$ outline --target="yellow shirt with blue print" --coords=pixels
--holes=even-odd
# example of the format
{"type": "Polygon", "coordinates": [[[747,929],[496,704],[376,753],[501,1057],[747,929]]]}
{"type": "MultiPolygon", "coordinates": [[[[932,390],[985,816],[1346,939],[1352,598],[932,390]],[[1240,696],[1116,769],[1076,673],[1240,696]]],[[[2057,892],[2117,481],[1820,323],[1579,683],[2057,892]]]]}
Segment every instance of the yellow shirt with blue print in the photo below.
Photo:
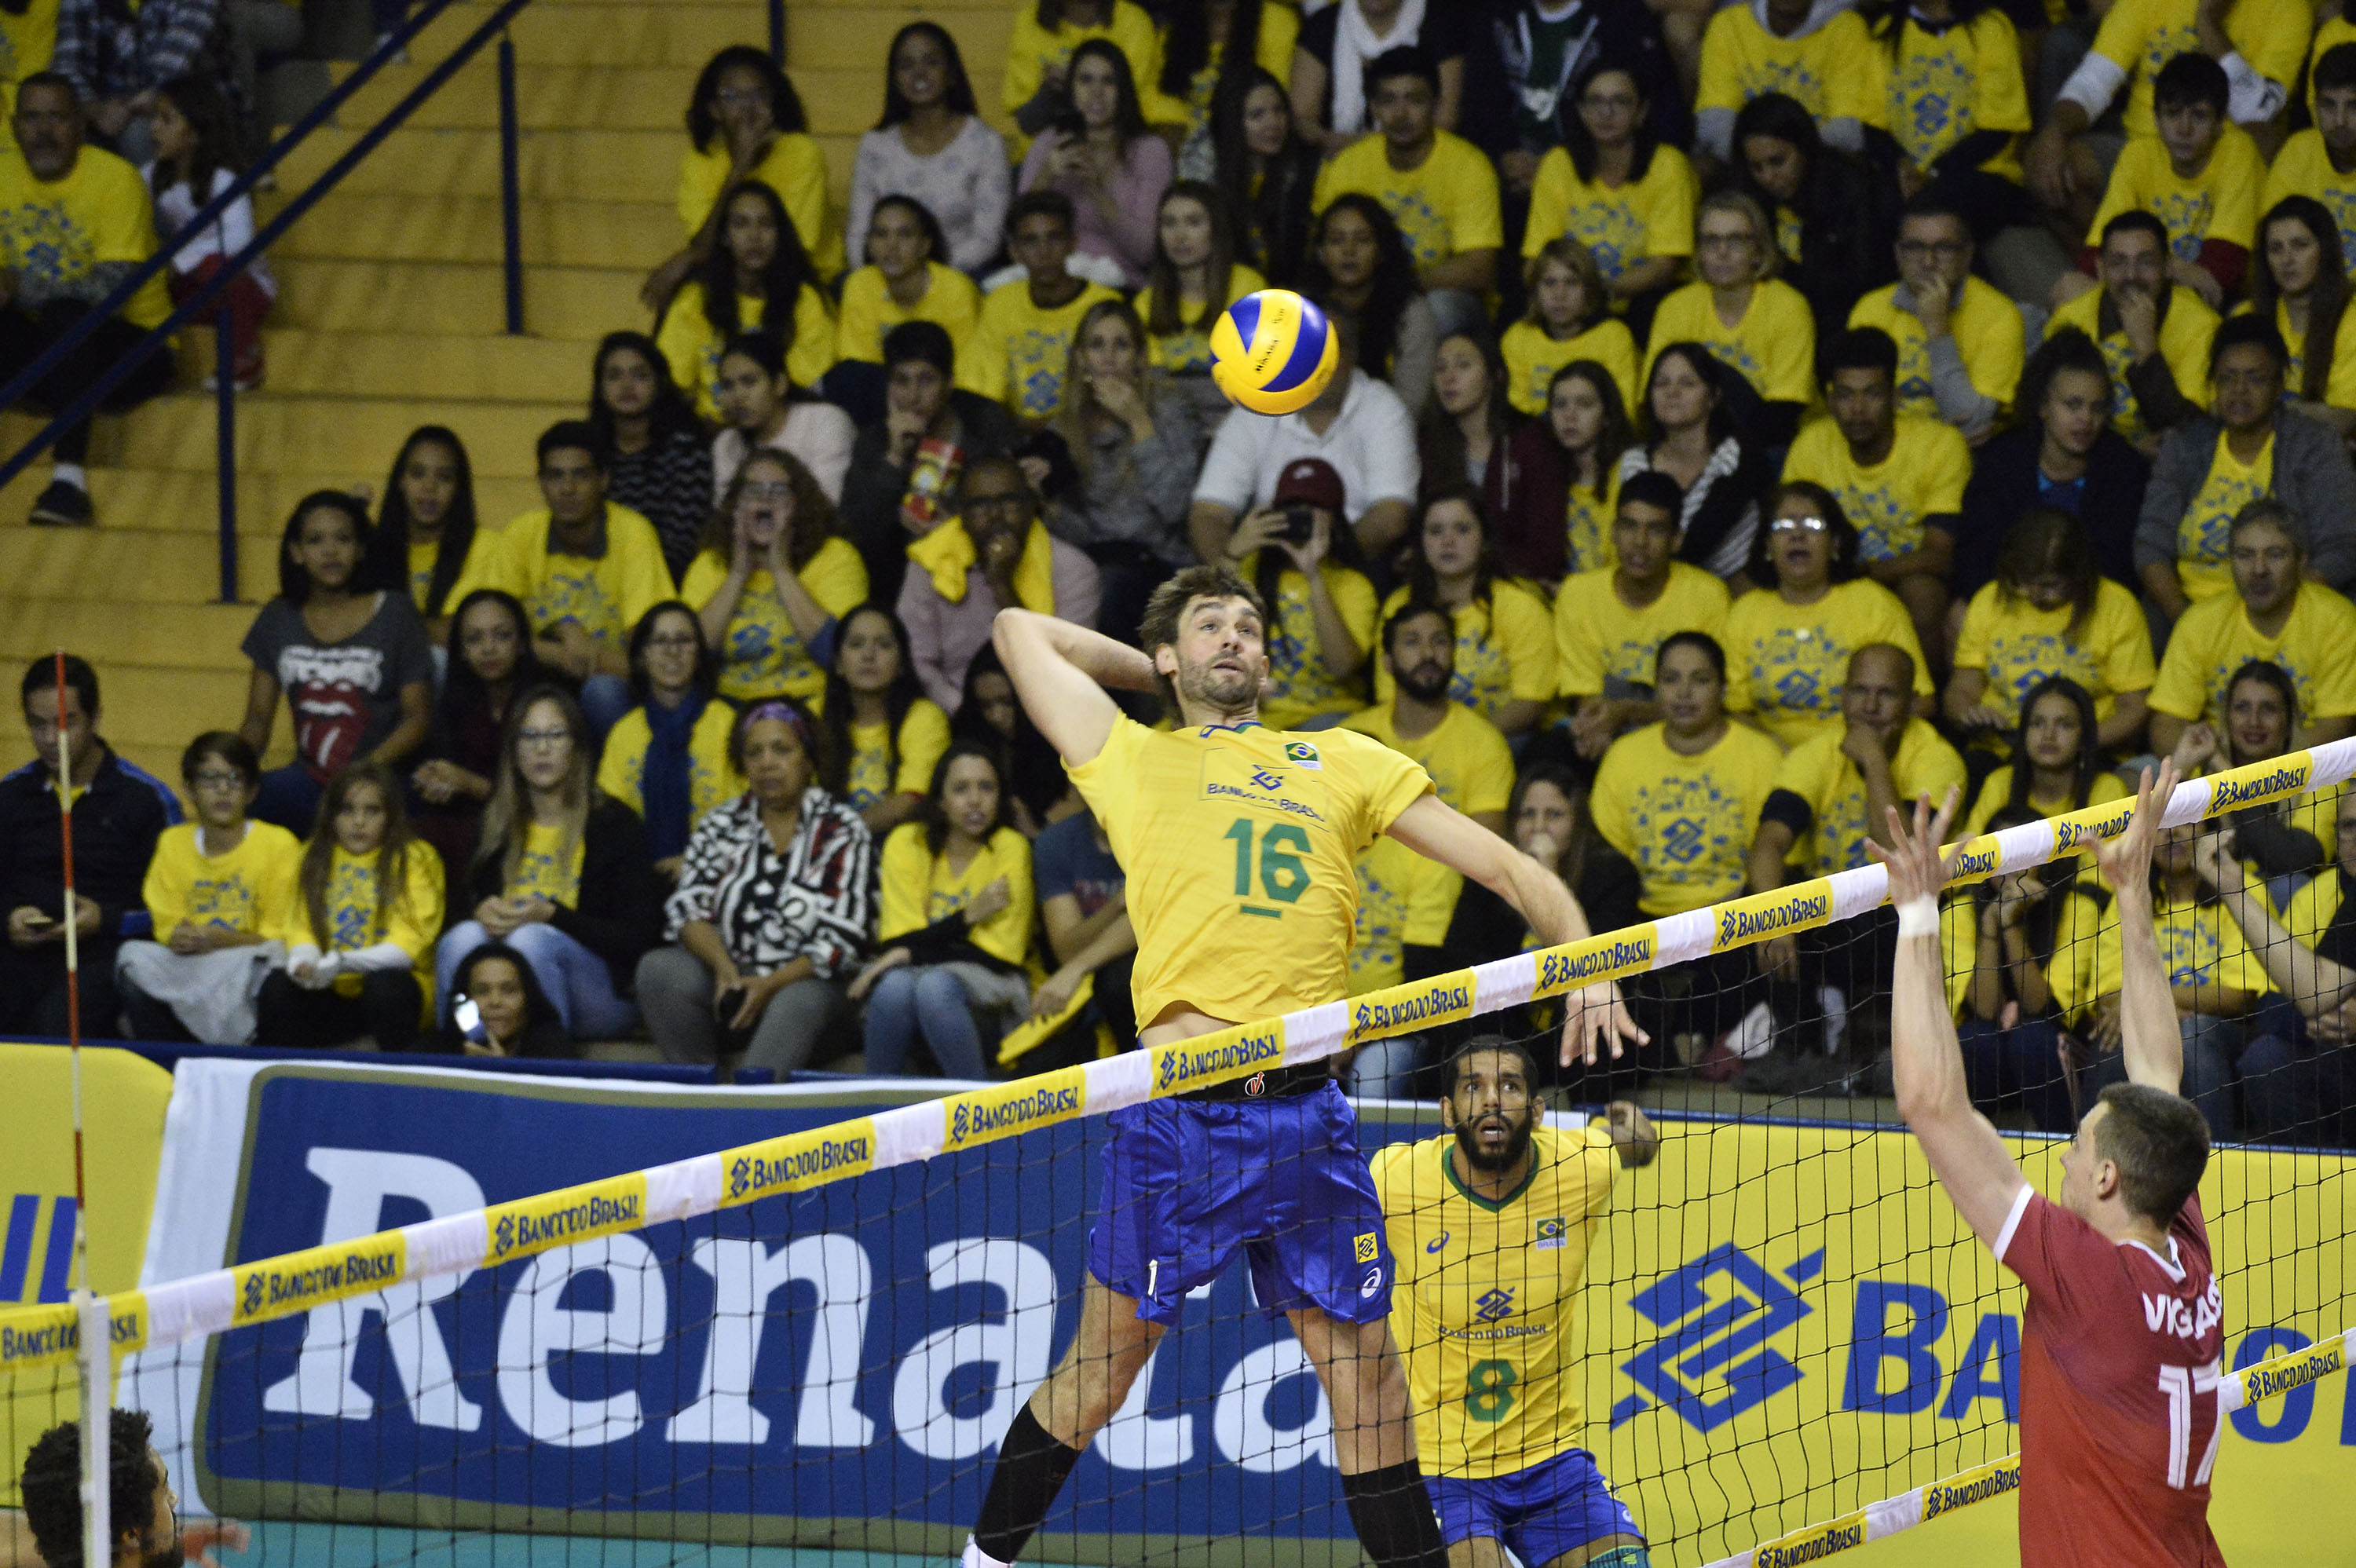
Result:
{"type": "Polygon", "coordinates": [[[1765,29],[1751,4],[1737,4],[1718,10],[1703,35],[1696,109],[1736,112],[1764,93],[1781,93],[1796,101],[1822,125],[1830,119],[1853,118],[1863,123],[1879,123],[1881,116],[1874,93],[1880,76],[1867,55],[1872,46],[1864,21],[1852,10],[1838,11],[1819,27],[1799,37],[1780,37],[1765,29]]]}
{"type": "MultiPolygon", "coordinates": [[[[2114,62],[2132,79],[2124,114],[2125,129],[2133,136],[2156,135],[2152,87],[2158,72],[2178,54],[2202,52],[2196,24],[2200,0],[2116,0],[2101,20],[2091,51],[2114,62]]],[[[2315,16],[2308,0],[2238,0],[2222,13],[2222,28],[2232,48],[2262,76],[2288,90],[2298,76],[2315,16]]]]}
{"type": "Polygon", "coordinates": [[[1378,741],[1417,763],[1444,804],[1468,815],[1503,814],[1508,805],[1515,779],[1513,754],[1503,735],[1476,711],[1451,700],[1440,723],[1420,737],[1406,738],[1395,728],[1393,705],[1387,702],[1365,709],[1345,720],[1340,727],[1378,741]]]}
{"type": "MultiPolygon", "coordinates": [[[[390,941],[412,956],[412,971],[430,1002],[434,945],[443,927],[444,906],[443,863],[432,846],[414,840],[405,853],[402,882],[379,916],[381,853],[359,858],[338,846],[332,849],[324,902],[327,930],[313,925],[304,901],[297,898],[288,941],[308,943],[325,954],[359,951],[390,941]]],[[[354,972],[335,976],[331,987],[339,994],[355,997],[362,992],[365,977],[354,972]]]]}
{"type": "MultiPolygon", "coordinates": [[[[1157,65],[1154,78],[1140,78],[1137,84],[1143,100],[1141,107],[1149,123],[1183,125],[1191,134],[1207,128],[1224,56],[1225,37],[1212,37],[1204,65],[1194,75],[1182,98],[1162,91],[1157,65]]],[[[1297,12],[1281,3],[1262,6],[1253,63],[1270,73],[1288,92],[1301,22],[1297,12]]],[[[1157,33],[1157,50],[1166,59],[1168,42],[1166,27],[1157,33]]]]}
{"type": "Polygon", "coordinates": [[[513,874],[508,880],[502,891],[510,898],[541,897],[566,908],[578,908],[581,879],[585,859],[585,843],[576,837],[567,850],[563,827],[534,822],[526,827],[522,851],[513,874]]]}
{"type": "MultiPolygon", "coordinates": [[[[727,757],[727,742],[737,711],[726,701],[708,701],[690,733],[688,751],[690,828],[711,809],[740,796],[747,786],[727,757]]],[[[644,707],[634,707],[622,716],[606,737],[596,777],[596,787],[644,816],[643,780],[652,734],[644,707]]]]}
{"type": "Polygon", "coordinates": [[[1232,265],[1225,297],[1205,309],[1204,302],[1180,300],[1181,323],[1192,319],[1194,324],[1170,334],[1153,334],[1151,327],[1156,293],[1151,285],[1141,291],[1133,303],[1137,315],[1147,326],[1150,362],[1172,375],[1208,375],[1212,368],[1210,332],[1221,314],[1235,302],[1267,286],[1265,277],[1250,266],[1238,262],[1232,265]]]}
{"type": "Polygon", "coordinates": [[[1606,283],[1616,281],[1632,267],[1651,259],[1690,257],[1693,253],[1693,223],[1698,185],[1688,158],[1675,147],[1656,145],[1643,177],[1616,187],[1601,180],[1581,180],[1568,150],[1558,146],[1544,155],[1535,178],[1522,254],[1532,258],[1557,238],[1575,238],[1589,247],[1606,283]]]}
{"type": "MultiPolygon", "coordinates": [[[[13,146],[0,155],[0,261],[25,286],[38,281],[50,292],[82,283],[99,265],[145,262],[159,249],[150,192],[133,165],[112,153],[85,144],[71,168],[59,180],[41,182],[13,146]]],[[[163,272],[145,282],[118,314],[121,320],[144,331],[163,323],[173,308],[163,272]]]]}
{"type": "MultiPolygon", "coordinates": [[[[1275,729],[1290,729],[1321,714],[1354,711],[1363,704],[1359,695],[1365,688],[1358,675],[1344,678],[1333,676],[1318,655],[1314,611],[1306,577],[1288,566],[1279,577],[1267,642],[1269,667],[1259,709],[1264,722],[1275,729]]],[[[1341,620],[1370,661],[1379,660],[1378,604],[1371,582],[1360,572],[1327,562],[1319,567],[1341,620]]],[[[1258,552],[1251,554],[1237,569],[1247,581],[1256,581],[1258,552]]]]}
{"type": "MultiPolygon", "coordinates": [[[[657,342],[679,386],[690,396],[701,418],[714,422],[721,417],[716,387],[726,340],[707,316],[702,285],[690,282],[674,297],[657,332],[657,342]]],[[[837,328],[823,294],[806,283],[797,300],[786,362],[787,374],[795,387],[813,388],[836,361],[837,328]]],[[[766,301],[747,295],[737,296],[740,330],[757,330],[766,325],[766,301]]]]}
{"type": "Polygon", "coordinates": [[[2074,636],[2069,631],[2075,605],[2042,611],[2024,597],[2008,594],[1997,581],[1984,585],[1970,601],[1954,648],[1954,668],[1982,670],[1987,682],[1982,699],[2003,714],[2007,725],[2017,724],[2029,690],[2049,677],[2064,677],[2076,682],[2094,698],[2098,720],[2107,720],[2115,709],[2118,693],[2148,690],[2156,676],[2148,624],[2134,592],[2109,579],[2097,579],[2094,603],[2074,636]]]}
{"type": "Polygon", "coordinates": [[[1927,521],[1957,516],[1972,468],[1969,449],[1956,429],[1934,419],[1900,413],[1890,451],[1879,463],[1869,466],[1857,461],[1838,424],[1827,416],[1804,427],[1788,453],[1783,479],[1813,481],[1832,492],[1858,535],[1858,560],[1873,563],[1922,549],[1927,521]]]}
{"type": "Polygon", "coordinates": [[[1417,1451],[1427,1474],[1483,1481],[1529,1469],[1587,1445],[1583,1383],[1590,1374],[1589,1343],[1580,1322],[1580,1285],[1598,1223],[1611,1204],[1619,1157],[1602,1125],[1569,1128],[1542,1124],[1532,1130],[1532,1168],[1523,1186],[1494,1201],[1462,1185],[1451,1164],[1452,1135],[1387,1146],[1374,1155],[1372,1170],[1396,1271],[1389,1318],[1413,1394],[1417,1451]]]}
{"type": "Polygon", "coordinates": [[[671,581],[653,525],[642,515],[611,501],[605,503],[605,549],[594,559],[551,550],[552,514],[543,507],[509,521],[485,547],[479,539],[447,602],[454,606],[477,588],[498,588],[521,600],[535,631],[544,631],[568,620],[577,624],[598,645],[616,651],[626,646],[630,632],[648,609],[672,596],[671,581]]]}
{"type": "Polygon", "coordinates": [[[918,698],[912,703],[898,730],[895,767],[894,740],[889,725],[848,726],[852,751],[847,764],[844,800],[861,812],[897,793],[922,796],[928,789],[934,770],[950,744],[949,722],[943,709],[927,699],[918,698]]]}
{"type": "MultiPolygon", "coordinates": [[[[776,192],[807,254],[821,278],[839,277],[845,266],[844,239],[829,197],[829,178],[825,157],[815,138],[807,133],[782,133],[776,137],[751,176],[776,192]]],[[[682,155],[675,207],[686,235],[692,237],[701,230],[734,169],[726,137],[718,134],[701,153],[691,148],[682,155]]]]}
{"type": "Polygon", "coordinates": [[[2011,133],[1995,153],[1979,163],[1978,169],[2019,184],[2023,177],[2018,141],[2032,125],[2021,68],[2019,37],[2011,20],[2000,10],[1988,8],[1965,24],[1933,31],[1904,13],[1897,39],[1870,39],[1862,58],[1879,76],[1874,123],[1889,132],[1911,164],[1926,171],[1968,136],[1991,132],[2011,133]]]}
{"type": "MultiPolygon", "coordinates": [[[[1949,331],[1975,390],[2007,411],[2011,405],[2025,362],[2025,323],[2013,301],[1976,276],[1968,276],[1949,315],[1949,331]]],[[[1919,315],[1897,304],[1895,283],[1864,295],[1853,309],[1847,324],[1852,327],[1875,326],[1890,335],[1898,347],[1897,407],[1901,414],[1938,418],[1929,341],[1919,315]]]]}
{"type": "Polygon", "coordinates": [[[2229,433],[2220,430],[2205,478],[2178,522],[2175,560],[2179,584],[2189,599],[2198,603],[2233,593],[2231,530],[2233,518],[2250,503],[2272,495],[2275,437],[2270,430],[2256,458],[2245,464],[2232,452],[2229,433]]]}
{"type": "MultiPolygon", "coordinates": [[[[2279,201],[2291,195],[2304,195],[2321,203],[2331,214],[2340,237],[2343,262],[2352,275],[2356,275],[2356,170],[2344,175],[2335,169],[2319,130],[2309,128],[2291,134],[2269,165],[2259,205],[2260,213],[2269,212],[2279,201]]],[[[2325,26],[2350,29],[2340,41],[2356,41],[2356,27],[2336,17],[2325,26]]]]}
{"type": "Polygon", "coordinates": [[[2146,210],[2158,217],[2168,230],[2172,258],[2190,264],[2200,261],[2203,242],[2213,240],[2250,249],[2254,242],[2266,165],[2253,138],[2237,126],[2226,125],[2201,170],[2189,176],[2177,173],[2168,149],[2156,134],[2132,138],[2118,158],[2084,243],[2094,247],[2109,220],[2125,211],[2146,210]]]}
{"type": "Polygon", "coordinates": [[[1672,291],[1658,309],[1651,330],[1644,379],[1648,384],[1651,368],[1663,347],[1683,340],[1699,341],[1718,360],[1740,372],[1762,399],[1808,405],[1815,400],[1814,317],[1803,294],[1777,278],[1755,283],[1740,321],[1730,328],[1719,319],[1710,284],[1699,281],[1672,291]]]}
{"type": "Polygon", "coordinates": [[[1613,742],[1599,766],[1589,808],[1599,832],[1636,867],[1642,880],[1640,909],[1656,916],[1680,912],[1739,895],[1747,882],[1747,858],[1783,755],[1773,741],[1745,725],[1729,722],[1719,739],[1697,755],[1681,755],[1667,743],[1665,725],[1657,723],[1629,732],[1613,742]]]}
{"type": "Polygon", "coordinates": [[[1720,635],[1731,601],[1722,579],[1681,560],[1671,564],[1668,581],[1655,599],[1641,608],[1627,605],[1615,587],[1616,570],[1609,568],[1578,573],[1566,581],[1557,597],[1554,613],[1559,695],[1570,699],[1597,695],[1629,696],[1633,688],[1651,689],[1659,645],[1676,632],[1693,630],[1720,635]]]}
{"type": "MultiPolygon", "coordinates": [[[[1957,837],[1958,841],[1987,833],[1991,817],[2008,805],[2017,764],[2007,763],[1987,775],[1957,837]]],[[[2104,770],[2094,773],[2083,807],[2092,807],[2126,797],[2131,793],[2114,773],[2104,770]]],[[[2042,817],[2051,818],[2082,808],[2082,804],[2065,797],[2054,798],[2040,797],[2031,793],[2024,804],[2042,817]]]]}
{"type": "MultiPolygon", "coordinates": [[[[1843,752],[1846,726],[1835,724],[1783,756],[1772,786],[1794,795],[1808,805],[1813,819],[1808,833],[1798,837],[1785,858],[1787,865],[1801,868],[1812,876],[1826,876],[1869,863],[1866,784],[1855,763],[1843,752]]],[[[1963,759],[1926,720],[1910,719],[1889,762],[1895,795],[1901,802],[1925,795],[1937,803],[1950,787],[1961,790],[1967,779],[1963,759]]]]}
{"type": "Polygon", "coordinates": [[[2251,659],[2265,660],[2280,667],[2289,677],[2298,702],[2297,724],[2309,724],[2319,719],[2356,715],[2356,606],[2326,584],[2302,581],[2281,631],[2269,638],[2254,627],[2239,594],[2229,592],[2192,604],[2179,620],[2169,640],[2149,699],[2151,709],[2190,721],[2223,721],[2227,689],[2234,672],[2251,659]]]}
{"type": "Polygon", "coordinates": [[[1726,704],[1729,712],[1751,714],[1786,746],[1794,746],[1841,723],[1839,701],[1851,655],[1860,646],[1887,643],[1903,649],[1913,659],[1915,692],[1927,697],[1935,691],[1908,612],[1892,592],[1868,578],[1833,585],[1813,604],[1791,605],[1774,589],[1754,589],[1735,601],[1728,612],[1722,641],[1730,663],[1726,704]]]}
{"type": "Polygon", "coordinates": [[[1121,297],[1102,284],[1087,283],[1068,304],[1050,309],[1033,304],[1028,282],[1016,280],[987,293],[974,328],[958,357],[957,383],[959,388],[1000,403],[1026,422],[1044,422],[1059,411],[1073,345],[1082,319],[1096,304],[1121,297]]]}
{"type": "MultiPolygon", "coordinates": [[[[2063,327],[2077,327],[2096,344],[2109,369],[2113,394],[2112,427],[2129,443],[2140,443],[2152,433],[2126,375],[2136,362],[2133,347],[2123,330],[2101,331],[2104,290],[2098,288],[2077,297],[2052,313],[2045,334],[2049,340],[2063,327]]],[[[2220,318],[2190,287],[2172,285],[2158,331],[2158,353],[2169,369],[2179,391],[2198,402],[2208,386],[2209,348],[2220,318]]]]}
{"type": "MultiPolygon", "coordinates": [[[[766,567],[749,575],[717,647],[719,693],[736,701],[783,692],[808,702],[824,688],[825,674],[793,624],[781,601],[773,574],[766,567]]],[[[870,582],[863,560],[847,540],[829,538],[796,574],[803,589],[830,615],[838,618],[867,599],[870,582]]],[[[730,565],[717,551],[704,550],[691,562],[679,593],[681,600],[701,612],[725,585],[730,565]]]]}
{"type": "MultiPolygon", "coordinates": [[[[1549,702],[1557,693],[1556,648],[1550,613],[1539,596],[1516,582],[1501,579],[1493,582],[1489,603],[1472,602],[1451,612],[1455,631],[1454,667],[1449,698],[1492,722],[1507,703],[1518,699],[1549,702]]],[[[1377,706],[1390,702],[1397,683],[1378,656],[1375,661],[1374,698],[1377,706]]],[[[1383,603],[1379,618],[1385,622],[1407,604],[1409,590],[1397,589],[1383,603]]]]}
{"type": "Polygon", "coordinates": [[[1508,328],[1499,346],[1507,368],[1509,401],[1522,413],[1534,416],[1545,415],[1554,379],[1564,367],[1585,359],[1601,365],[1621,395],[1623,411],[1635,408],[1638,353],[1634,339],[1623,321],[1608,316],[1568,339],[1554,338],[1537,322],[1524,320],[1508,328]]]}
{"type": "Polygon", "coordinates": [[[1416,853],[1392,837],[1380,837],[1358,857],[1354,869],[1357,881],[1357,905],[1349,965],[1348,995],[1354,997],[1404,983],[1406,946],[1438,947],[1444,944],[1462,888],[1462,873],[1416,853]]]}
{"type": "MultiPolygon", "coordinates": [[[[2356,326],[2344,314],[2331,347],[2322,401],[2329,407],[2356,411],[2356,326]]],[[[2286,305],[2277,301],[2276,325],[2288,352],[2284,385],[2292,397],[2305,397],[2306,336],[2292,325],[2286,305]]],[[[2254,308],[2245,303],[2237,315],[2254,308]]]]}
{"type": "Polygon", "coordinates": [[[298,889],[301,847],[294,836],[280,827],[249,819],[240,842],[223,854],[209,856],[201,849],[200,824],[190,820],[166,829],[158,839],[143,882],[142,900],[152,920],[155,941],[165,944],[182,923],[269,939],[289,940],[301,916],[298,889]]]}
{"type": "Polygon", "coordinates": [[[1347,993],[1361,854],[1433,784],[1406,755],[1347,729],[1290,734],[1257,723],[1156,731],[1123,717],[1096,757],[1068,770],[1128,876],[1128,901],[1140,944],[1131,985],[1139,1019],[1148,1023],[1179,1004],[1224,1021],[1248,1022],[1332,1001],[1347,993]]]}
{"type": "Polygon", "coordinates": [[[1504,242],[1498,181],[1494,166],[1478,147],[1448,131],[1436,131],[1433,149],[1416,169],[1401,171],[1391,166],[1387,140],[1378,134],[1363,138],[1333,157],[1318,176],[1312,204],[1321,212],[1340,195],[1356,193],[1374,197],[1396,219],[1411,256],[1419,268],[1480,249],[1502,249],[1504,242]]]}

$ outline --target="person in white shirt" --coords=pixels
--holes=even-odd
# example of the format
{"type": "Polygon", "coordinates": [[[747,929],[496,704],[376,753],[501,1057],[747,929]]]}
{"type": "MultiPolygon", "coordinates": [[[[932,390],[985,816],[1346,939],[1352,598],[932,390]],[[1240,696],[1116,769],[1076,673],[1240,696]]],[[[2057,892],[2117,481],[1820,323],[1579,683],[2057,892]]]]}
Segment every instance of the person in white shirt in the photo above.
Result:
{"type": "Polygon", "coordinates": [[[1344,481],[1349,506],[1345,516],[1366,559],[1383,560],[1408,529],[1420,475],[1413,420],[1396,391],[1357,370],[1355,332],[1340,317],[1332,318],[1340,357],[1332,381],[1316,400],[1297,413],[1270,418],[1239,411],[1223,422],[1207,453],[1195,485],[1187,525],[1192,541],[1202,560],[1221,560],[1238,518],[1269,502],[1289,464],[1311,456],[1329,464],[1344,481]]]}

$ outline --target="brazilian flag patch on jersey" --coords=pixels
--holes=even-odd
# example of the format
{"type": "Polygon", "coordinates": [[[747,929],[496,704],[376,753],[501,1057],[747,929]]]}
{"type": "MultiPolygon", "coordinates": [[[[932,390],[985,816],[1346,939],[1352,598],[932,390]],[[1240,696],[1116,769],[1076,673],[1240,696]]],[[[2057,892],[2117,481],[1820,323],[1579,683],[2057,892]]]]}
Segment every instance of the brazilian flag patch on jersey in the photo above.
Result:
{"type": "Polygon", "coordinates": [[[1537,1222],[1534,1244],[1539,1250],[1560,1248],[1566,1244],[1567,1228],[1565,1220],[1559,1217],[1542,1219],[1537,1222]]]}
{"type": "Polygon", "coordinates": [[[1318,751],[1312,743],[1301,741],[1291,741],[1285,743],[1284,753],[1287,762],[1312,771],[1322,771],[1322,763],[1318,751]]]}

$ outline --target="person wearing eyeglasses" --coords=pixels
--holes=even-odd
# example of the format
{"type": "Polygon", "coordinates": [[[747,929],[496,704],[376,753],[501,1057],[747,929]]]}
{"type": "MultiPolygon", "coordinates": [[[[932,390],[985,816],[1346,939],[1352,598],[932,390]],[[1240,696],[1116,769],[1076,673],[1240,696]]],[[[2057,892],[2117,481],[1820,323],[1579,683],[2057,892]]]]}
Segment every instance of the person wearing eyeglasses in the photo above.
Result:
{"type": "Polygon", "coordinates": [[[1722,638],[1730,666],[1726,703],[1729,712],[1764,730],[1790,749],[1836,726],[1849,659],[1858,649],[1882,642],[1902,650],[1912,662],[1913,709],[1921,717],[1932,714],[1934,689],[1905,605],[1888,589],[1863,574],[1857,535],[1837,499],[1818,484],[1788,480],[1781,487],[1769,525],[1759,535],[1748,574],[1762,585],[1737,598],[1728,613],[1722,638]]]}
{"type": "Polygon", "coordinates": [[[1938,419],[1955,428],[1975,446],[1991,435],[2013,401],[2025,359],[2025,325],[2019,309],[1997,289],[1972,273],[1976,252],[1971,230],[1962,212],[1934,189],[1914,197],[1901,217],[1894,251],[1901,280],[1860,298],[1848,318],[1850,327],[1876,327],[1889,334],[1898,347],[1897,407],[1900,414],[1938,419]]]}
{"type": "Polygon", "coordinates": [[[742,793],[744,784],[730,759],[727,741],[735,712],[728,702],[715,699],[716,664],[691,606],[675,599],[658,605],[640,620],[631,637],[632,691],[638,700],[605,738],[596,774],[597,788],[637,811],[647,826],[648,852],[665,880],[676,880],[691,827],[712,809],[742,793]]]}
{"type": "Polygon", "coordinates": [[[1098,571],[1084,551],[1049,534],[1041,520],[1042,500],[1020,464],[1010,456],[981,458],[965,469],[957,514],[908,546],[897,611],[909,634],[911,661],[927,697],[952,717],[961,705],[968,665],[991,639],[991,625],[1000,609],[1021,607],[1094,629],[1102,596],[1098,571]]]}
{"type": "Polygon", "coordinates": [[[521,955],[574,1040],[606,1040],[634,1028],[638,1010],[621,992],[640,956],[660,938],[663,891],[648,861],[646,829],[637,813],[594,784],[596,742],[579,704],[559,687],[542,686],[522,695],[509,709],[496,779],[472,864],[453,878],[451,905],[472,912],[442,936],[435,955],[437,1008],[446,1017],[460,962],[487,942],[503,942],[521,955]]]}

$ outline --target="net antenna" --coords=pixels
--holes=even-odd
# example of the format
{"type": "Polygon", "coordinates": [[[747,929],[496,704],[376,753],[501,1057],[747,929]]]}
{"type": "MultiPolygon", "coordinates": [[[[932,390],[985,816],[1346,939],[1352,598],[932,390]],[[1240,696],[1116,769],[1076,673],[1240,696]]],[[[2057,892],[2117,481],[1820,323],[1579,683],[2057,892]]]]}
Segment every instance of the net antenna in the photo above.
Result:
{"type": "Polygon", "coordinates": [[[67,705],[66,655],[60,647],[52,655],[57,722],[56,775],[62,847],[62,912],[68,1009],[74,1189],[73,1285],[71,1296],[77,1319],[80,1421],[80,1481],[83,1562],[87,1568],[98,1568],[112,1561],[110,1502],[111,1413],[110,1316],[104,1300],[92,1291],[88,1248],[88,1208],[85,1172],[80,1013],[78,977],[78,920],[72,824],[74,784],[67,705]]]}

